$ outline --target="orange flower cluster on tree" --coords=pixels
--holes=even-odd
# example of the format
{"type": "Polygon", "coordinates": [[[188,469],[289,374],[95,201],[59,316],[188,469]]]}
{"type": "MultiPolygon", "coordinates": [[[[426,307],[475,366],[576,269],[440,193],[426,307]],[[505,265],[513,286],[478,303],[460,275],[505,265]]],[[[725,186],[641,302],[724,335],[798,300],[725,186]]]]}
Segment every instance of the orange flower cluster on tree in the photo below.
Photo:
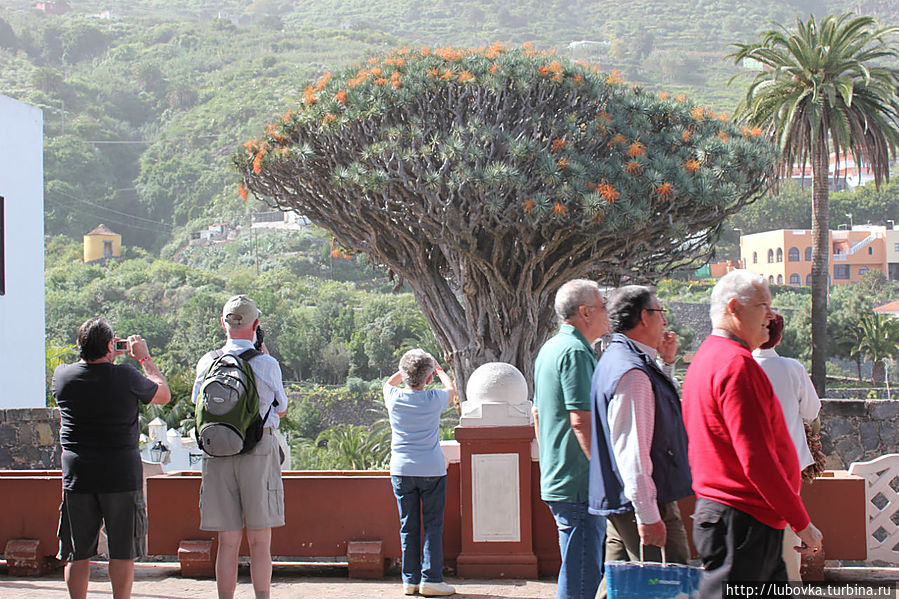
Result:
{"type": "Polygon", "coordinates": [[[682,139],[685,143],[689,142],[693,134],[693,130],[691,129],[685,129],[682,134],[682,139]]]}
{"type": "Polygon", "coordinates": [[[334,99],[341,104],[345,105],[346,103],[346,99],[347,95],[346,90],[341,89],[335,94],[334,99]]]}
{"type": "Polygon", "coordinates": [[[625,167],[626,172],[631,175],[639,174],[643,169],[642,165],[638,162],[632,160],[627,163],[625,167]]]}
{"type": "Polygon", "coordinates": [[[669,183],[666,182],[659,185],[656,189],[656,193],[660,199],[670,199],[673,195],[673,186],[669,183]]]}
{"type": "Polygon", "coordinates": [[[701,164],[699,160],[693,159],[691,158],[684,162],[684,167],[686,171],[693,172],[698,170],[701,168],[701,164]]]}
{"type": "Polygon", "coordinates": [[[617,132],[608,143],[608,147],[614,148],[620,145],[626,145],[626,138],[621,134],[617,132]]]}
{"type": "Polygon", "coordinates": [[[567,208],[559,203],[555,203],[553,207],[553,212],[556,217],[563,217],[567,215],[567,208]]]}
{"type": "Polygon", "coordinates": [[[627,156],[633,158],[638,157],[645,154],[645,145],[638,140],[631,143],[627,152],[627,156]]]}
{"type": "Polygon", "coordinates": [[[528,199],[521,203],[523,208],[526,214],[530,214],[534,211],[535,203],[533,199],[528,199]]]}
{"type": "Polygon", "coordinates": [[[256,152],[252,165],[252,169],[255,174],[261,172],[262,162],[263,161],[268,149],[268,143],[264,141],[259,143],[256,152]]]}
{"type": "Polygon", "coordinates": [[[604,183],[597,186],[597,190],[600,195],[610,204],[614,203],[621,193],[611,185],[604,183]]]}
{"type": "Polygon", "coordinates": [[[612,70],[606,79],[606,83],[610,85],[617,85],[623,83],[623,79],[620,74],[620,72],[616,69],[612,69],[612,70]]]}
{"type": "Polygon", "coordinates": [[[567,159],[563,158],[557,161],[557,166],[561,169],[566,169],[569,165],[569,163],[567,159]]]}
{"type": "Polygon", "coordinates": [[[755,127],[752,127],[750,133],[752,137],[758,137],[762,136],[764,132],[763,129],[757,126],[753,126],[755,127]]]}
{"type": "Polygon", "coordinates": [[[452,47],[447,47],[443,48],[440,48],[434,51],[434,53],[449,62],[455,61],[461,59],[464,55],[464,53],[452,47]]]}
{"type": "Polygon", "coordinates": [[[539,67],[538,71],[541,75],[550,76],[555,81],[561,81],[563,77],[563,69],[561,65],[558,61],[553,61],[552,63],[539,67]]]}
{"type": "Polygon", "coordinates": [[[556,139],[552,141],[552,152],[557,153],[567,146],[567,141],[560,139],[556,139]]]}
{"type": "Polygon", "coordinates": [[[238,184],[238,191],[239,195],[242,199],[242,200],[246,201],[248,196],[248,192],[246,187],[243,182],[242,182],[238,184]]]}

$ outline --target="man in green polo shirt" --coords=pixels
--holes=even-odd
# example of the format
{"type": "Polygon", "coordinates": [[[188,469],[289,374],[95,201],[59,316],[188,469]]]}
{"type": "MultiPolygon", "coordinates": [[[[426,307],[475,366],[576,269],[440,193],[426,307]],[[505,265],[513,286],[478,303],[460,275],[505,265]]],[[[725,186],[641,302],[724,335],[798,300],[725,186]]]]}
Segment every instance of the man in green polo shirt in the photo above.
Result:
{"type": "Polygon", "coordinates": [[[596,282],[578,279],[565,283],[556,294],[554,307],[561,324],[560,331],[543,345],[535,361],[534,416],[538,442],[541,476],[541,496],[553,514],[558,528],[562,562],[558,578],[556,599],[593,599],[602,577],[605,519],[587,512],[591,429],[590,398],[592,377],[596,364],[596,355],[590,344],[609,330],[604,299],[596,282]]]}

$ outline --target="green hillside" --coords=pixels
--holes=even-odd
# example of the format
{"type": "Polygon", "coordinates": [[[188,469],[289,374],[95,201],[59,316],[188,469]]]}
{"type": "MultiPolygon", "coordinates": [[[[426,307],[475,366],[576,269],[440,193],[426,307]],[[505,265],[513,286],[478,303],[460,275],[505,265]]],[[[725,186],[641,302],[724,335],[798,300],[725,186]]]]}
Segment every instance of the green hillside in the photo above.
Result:
{"type": "MultiPolygon", "coordinates": [[[[30,8],[32,1],[0,2],[0,92],[45,109],[46,232],[78,237],[102,221],[124,235],[127,242],[158,251],[181,230],[216,221],[235,221],[263,207],[239,200],[229,157],[240,143],[256,134],[267,121],[295,106],[306,84],[324,72],[400,46],[480,46],[496,41],[519,43],[527,41],[611,69],[619,69],[625,78],[653,89],[682,94],[717,111],[731,111],[741,91],[725,85],[737,68],[723,60],[729,42],[748,40],[772,21],[787,22],[809,10],[843,11],[846,2],[639,1],[622,3],[605,0],[522,1],[414,0],[316,0],[299,3],[257,0],[249,4],[227,0],[177,3],[148,0],[101,2],[72,0],[70,13],[50,16],[30,8]]],[[[891,19],[899,12],[896,1],[861,6],[891,19]]]]}

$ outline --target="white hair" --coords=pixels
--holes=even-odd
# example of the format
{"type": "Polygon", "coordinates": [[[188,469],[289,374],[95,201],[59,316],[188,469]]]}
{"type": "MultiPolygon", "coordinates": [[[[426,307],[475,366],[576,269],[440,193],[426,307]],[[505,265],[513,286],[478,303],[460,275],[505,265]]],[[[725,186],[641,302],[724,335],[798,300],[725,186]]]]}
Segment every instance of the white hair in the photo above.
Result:
{"type": "Polygon", "coordinates": [[[554,307],[556,314],[561,321],[569,320],[577,314],[577,310],[579,306],[588,304],[593,301],[595,294],[601,293],[598,284],[593,281],[585,279],[574,279],[563,284],[558,291],[555,297],[554,307]]]}
{"type": "Polygon", "coordinates": [[[759,288],[767,288],[768,284],[765,277],[744,269],[736,269],[723,276],[716,284],[711,292],[709,313],[713,326],[725,315],[727,303],[735,297],[741,305],[746,305],[759,288]]]}

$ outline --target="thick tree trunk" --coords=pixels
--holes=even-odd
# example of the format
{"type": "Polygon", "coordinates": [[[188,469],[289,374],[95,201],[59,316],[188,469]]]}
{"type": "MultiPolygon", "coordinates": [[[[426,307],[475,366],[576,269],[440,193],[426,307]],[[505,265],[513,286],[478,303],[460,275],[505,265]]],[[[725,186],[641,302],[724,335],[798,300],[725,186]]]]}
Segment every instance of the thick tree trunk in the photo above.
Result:
{"type": "Polygon", "coordinates": [[[885,383],[885,366],[883,360],[879,359],[873,361],[872,372],[872,384],[877,385],[885,383]]]}
{"type": "MultiPolygon", "coordinates": [[[[530,400],[533,393],[533,374],[534,358],[542,344],[553,332],[558,324],[552,307],[555,293],[563,281],[542,282],[533,289],[524,280],[514,287],[501,284],[497,281],[479,281],[469,286],[462,285],[463,293],[455,293],[446,279],[437,272],[431,271],[428,277],[407,280],[444,353],[443,357],[452,369],[461,400],[465,400],[467,382],[474,370],[486,362],[506,362],[519,369],[527,380],[530,400]]],[[[459,278],[473,282],[485,274],[468,271],[459,278]]]]}
{"type": "Polygon", "coordinates": [[[812,195],[812,227],[813,251],[811,275],[812,298],[811,313],[812,349],[811,378],[819,396],[824,397],[826,389],[827,334],[827,305],[829,281],[829,263],[831,251],[829,235],[828,188],[829,153],[825,136],[819,133],[818,139],[813,141],[811,161],[813,182],[812,195]]]}

